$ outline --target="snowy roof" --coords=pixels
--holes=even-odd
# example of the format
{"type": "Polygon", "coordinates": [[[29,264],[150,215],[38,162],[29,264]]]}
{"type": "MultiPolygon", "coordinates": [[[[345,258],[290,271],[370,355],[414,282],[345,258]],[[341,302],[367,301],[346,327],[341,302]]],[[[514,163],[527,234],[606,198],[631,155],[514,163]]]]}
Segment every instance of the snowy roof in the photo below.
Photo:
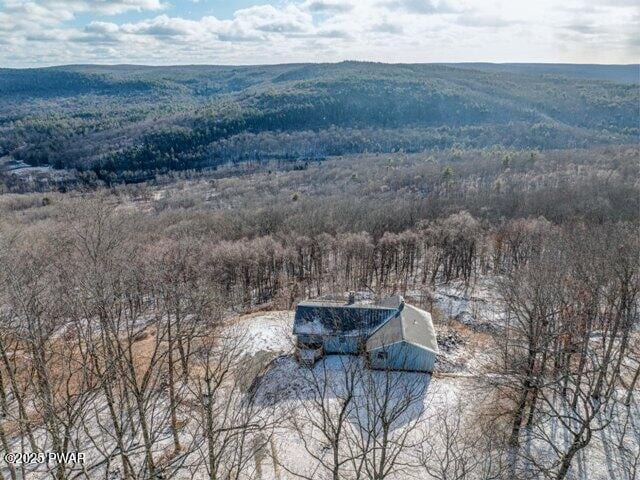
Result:
{"type": "Polygon", "coordinates": [[[405,341],[430,350],[437,354],[439,353],[436,334],[430,314],[425,311],[411,305],[405,304],[403,309],[395,316],[385,324],[372,333],[370,337],[367,341],[367,350],[375,349],[401,341],[405,341]]]}

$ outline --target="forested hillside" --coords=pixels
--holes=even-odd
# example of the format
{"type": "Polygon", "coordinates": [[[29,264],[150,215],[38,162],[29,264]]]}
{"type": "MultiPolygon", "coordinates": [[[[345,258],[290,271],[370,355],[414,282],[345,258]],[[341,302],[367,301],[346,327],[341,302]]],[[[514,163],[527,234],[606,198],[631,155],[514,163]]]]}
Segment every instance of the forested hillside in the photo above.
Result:
{"type": "MultiPolygon", "coordinates": [[[[0,479],[215,479],[476,480],[636,480],[640,471],[640,249],[639,83],[632,80],[638,66],[540,65],[394,65],[349,62],[338,64],[208,67],[75,66],[0,72],[0,446],[0,479]],[[370,355],[335,355],[292,336],[295,306],[302,300],[326,296],[348,299],[349,291],[371,301],[402,294],[408,305],[430,312],[439,351],[433,373],[371,368],[370,355]],[[25,462],[44,451],[63,457],[82,453],[81,461],[25,462]],[[306,349],[322,354],[312,369],[297,362],[306,349]]],[[[394,343],[381,346],[383,359],[393,354],[394,343]]]]}
{"type": "Polygon", "coordinates": [[[519,74],[561,76],[595,80],[603,80],[621,83],[625,83],[638,85],[640,82],[640,69],[637,64],[621,65],[612,64],[608,65],[601,64],[597,65],[589,64],[554,64],[550,63],[546,64],[524,63],[499,64],[487,63],[460,63],[449,65],[461,68],[519,74]]]}
{"type": "Polygon", "coordinates": [[[484,480],[637,480],[640,463],[640,329],[639,157],[637,147],[608,146],[561,150],[454,149],[438,152],[353,155],[312,162],[302,170],[281,162],[277,171],[246,161],[233,171],[175,172],[145,183],[84,191],[0,195],[0,402],[0,442],[4,452],[82,452],[84,463],[13,463],[0,459],[0,474],[7,479],[191,479],[284,480],[289,478],[363,480],[445,479],[484,480]],[[350,290],[378,297],[401,293],[410,304],[432,312],[440,351],[433,375],[364,368],[358,356],[326,356],[312,368],[298,366],[291,334],[295,304],[304,299],[350,290]],[[380,477],[359,469],[375,463],[382,448],[394,452],[380,477]]]}
{"type": "Polygon", "coordinates": [[[636,142],[638,131],[638,83],[631,81],[638,66],[460,65],[398,65],[346,62],[338,64],[310,64],[234,67],[210,66],[166,67],[118,66],[75,66],[22,70],[0,69],[0,170],[3,158],[32,165],[78,170],[83,181],[140,181],[168,171],[212,167],[247,160],[307,160],[351,153],[404,151],[415,152],[433,148],[502,146],[517,148],[561,148],[636,142]]]}

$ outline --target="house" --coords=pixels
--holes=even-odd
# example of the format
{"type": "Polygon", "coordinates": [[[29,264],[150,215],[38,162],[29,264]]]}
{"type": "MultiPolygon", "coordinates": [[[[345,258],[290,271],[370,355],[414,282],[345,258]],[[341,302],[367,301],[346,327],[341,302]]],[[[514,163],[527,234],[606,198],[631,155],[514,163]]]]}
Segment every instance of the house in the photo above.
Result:
{"type": "Polygon", "coordinates": [[[296,356],[301,364],[312,365],[322,356],[328,354],[343,354],[364,355],[370,368],[409,371],[432,372],[438,352],[437,340],[430,313],[405,303],[401,296],[393,296],[374,303],[356,302],[354,294],[350,294],[348,301],[338,298],[329,298],[300,302],[296,309],[293,332],[296,337],[296,356]]]}

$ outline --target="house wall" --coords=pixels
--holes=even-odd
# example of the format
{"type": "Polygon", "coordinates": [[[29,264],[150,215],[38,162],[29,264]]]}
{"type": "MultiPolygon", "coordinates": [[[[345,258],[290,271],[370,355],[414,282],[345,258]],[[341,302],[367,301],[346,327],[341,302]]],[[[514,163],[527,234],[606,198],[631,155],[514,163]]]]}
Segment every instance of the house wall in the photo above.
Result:
{"type": "Polygon", "coordinates": [[[368,352],[369,361],[371,368],[378,369],[403,370],[429,372],[433,372],[436,359],[436,355],[434,353],[403,341],[375,349],[368,352]],[[387,359],[378,357],[378,352],[387,352],[387,359]]]}
{"type": "Polygon", "coordinates": [[[323,346],[325,353],[354,354],[358,353],[358,348],[361,340],[355,336],[344,337],[339,335],[329,335],[325,337],[323,346]]]}
{"type": "Polygon", "coordinates": [[[357,354],[359,350],[360,339],[356,336],[326,336],[324,339],[323,346],[325,353],[342,354],[357,354]]]}

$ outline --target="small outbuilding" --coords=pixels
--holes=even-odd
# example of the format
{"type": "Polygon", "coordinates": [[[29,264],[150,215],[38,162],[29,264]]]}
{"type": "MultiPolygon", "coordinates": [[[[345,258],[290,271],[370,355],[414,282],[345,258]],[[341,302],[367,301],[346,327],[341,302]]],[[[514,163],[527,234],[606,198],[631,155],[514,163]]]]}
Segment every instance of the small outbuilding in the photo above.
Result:
{"type": "Polygon", "coordinates": [[[432,373],[438,352],[437,340],[430,313],[406,303],[401,296],[389,297],[375,303],[356,302],[354,296],[350,295],[347,301],[336,299],[323,299],[301,302],[296,309],[293,332],[296,337],[296,355],[301,364],[312,365],[325,354],[341,354],[364,355],[370,368],[379,369],[428,372],[432,373]]]}

